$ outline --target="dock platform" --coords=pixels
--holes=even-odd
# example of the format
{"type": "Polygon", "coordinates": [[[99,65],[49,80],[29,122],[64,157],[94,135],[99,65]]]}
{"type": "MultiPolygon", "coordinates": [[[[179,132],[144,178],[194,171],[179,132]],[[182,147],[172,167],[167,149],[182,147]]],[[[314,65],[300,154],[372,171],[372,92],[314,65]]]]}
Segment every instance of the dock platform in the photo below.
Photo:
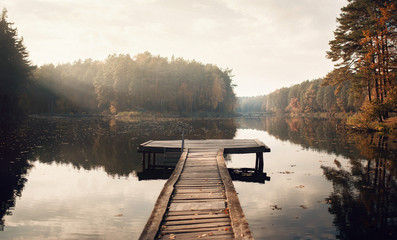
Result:
{"type": "Polygon", "coordinates": [[[143,153],[143,161],[147,153],[148,160],[155,159],[155,154],[176,151],[183,151],[174,171],[164,186],[157,200],[151,215],[139,239],[253,239],[251,232],[243,212],[223,156],[226,153],[256,153],[256,164],[263,165],[263,152],[270,152],[269,147],[257,140],[242,140],[222,139],[220,140],[185,140],[182,148],[182,141],[150,141],[140,145],[138,151],[143,153]]]}

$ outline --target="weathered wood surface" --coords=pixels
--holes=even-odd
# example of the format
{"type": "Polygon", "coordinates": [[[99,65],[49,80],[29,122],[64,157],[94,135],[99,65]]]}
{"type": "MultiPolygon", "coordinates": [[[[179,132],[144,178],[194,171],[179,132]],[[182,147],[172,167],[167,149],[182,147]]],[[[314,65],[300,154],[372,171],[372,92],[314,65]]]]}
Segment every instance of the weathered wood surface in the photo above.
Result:
{"type": "Polygon", "coordinates": [[[253,239],[241,207],[223,157],[223,149],[202,148],[200,149],[189,149],[185,151],[178,163],[176,171],[167,182],[156,203],[155,207],[141,236],[140,239],[253,239]],[[172,187],[172,195],[170,193],[172,187]]]}
{"type": "Polygon", "coordinates": [[[164,217],[158,236],[159,239],[194,239],[198,238],[221,239],[234,239],[231,220],[227,208],[227,200],[224,185],[219,171],[217,159],[218,154],[224,151],[217,149],[189,149],[187,158],[179,179],[174,186],[174,192],[170,201],[168,211],[164,217]]]}
{"type": "Polygon", "coordinates": [[[187,155],[187,152],[184,152],[181,156],[172,175],[165,184],[156,202],[155,206],[141,235],[141,239],[155,239],[157,232],[160,227],[162,219],[167,209],[168,203],[174,189],[174,185],[178,179],[183,169],[187,155]]]}
{"type": "MultiPolygon", "coordinates": [[[[225,154],[232,153],[245,153],[266,152],[270,152],[270,148],[263,143],[257,139],[219,139],[197,140],[192,140],[184,139],[184,148],[188,149],[223,148],[225,154]]],[[[142,144],[138,147],[138,152],[156,152],[160,153],[169,152],[174,152],[181,151],[182,140],[157,140],[155,141],[149,141],[142,144]]]]}
{"type": "MultiPolygon", "coordinates": [[[[223,155],[225,153],[257,153],[257,157],[270,150],[266,145],[257,140],[244,140],[222,139],[220,140],[185,140],[185,149],[174,171],[161,192],[151,215],[139,239],[239,239],[253,239],[227,168],[223,155]]],[[[158,152],[179,151],[183,142],[177,140],[173,141],[149,141],[140,145],[138,151],[143,152],[158,152]]]]}

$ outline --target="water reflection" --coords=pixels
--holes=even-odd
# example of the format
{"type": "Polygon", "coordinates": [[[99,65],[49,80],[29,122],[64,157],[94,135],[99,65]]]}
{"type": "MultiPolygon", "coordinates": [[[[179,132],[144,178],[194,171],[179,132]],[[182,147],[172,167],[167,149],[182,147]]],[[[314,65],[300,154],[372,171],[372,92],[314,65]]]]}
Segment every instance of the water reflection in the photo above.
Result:
{"type": "Polygon", "coordinates": [[[12,215],[12,210],[15,206],[16,198],[22,195],[22,191],[27,180],[26,175],[31,166],[28,160],[32,154],[26,144],[26,140],[27,132],[25,128],[13,125],[9,126],[2,125],[0,132],[0,186],[0,231],[4,231],[4,216],[8,215],[12,215]]]}
{"type": "Polygon", "coordinates": [[[252,182],[261,183],[265,184],[265,181],[270,181],[270,177],[268,177],[266,173],[260,170],[253,168],[228,168],[229,173],[233,181],[252,182]]]}
{"type": "Polygon", "coordinates": [[[366,159],[351,159],[351,168],[347,169],[343,167],[335,160],[336,167],[322,167],[325,177],[333,183],[334,191],[327,200],[330,204],[329,212],[335,215],[334,223],[338,228],[340,232],[338,237],[341,239],[397,239],[397,208],[396,151],[389,149],[389,139],[384,136],[373,134],[365,137],[357,134],[352,134],[348,138],[354,140],[360,148],[360,153],[366,159]]]}
{"type": "Polygon", "coordinates": [[[204,120],[174,119],[170,120],[164,119],[137,120],[130,122],[123,122],[112,119],[88,118],[52,118],[32,118],[23,123],[12,126],[2,126],[0,134],[0,230],[4,231],[5,221],[5,216],[12,215],[15,206],[16,198],[22,196],[22,191],[27,180],[27,174],[36,161],[48,164],[55,164],[71,165],[77,169],[91,170],[102,169],[109,175],[113,177],[123,177],[136,176],[138,172],[142,172],[142,166],[140,154],[136,150],[139,144],[152,139],[180,139],[183,128],[187,139],[216,138],[233,138],[236,131],[236,124],[233,119],[225,120],[204,120]]]}
{"type": "Polygon", "coordinates": [[[395,138],[374,133],[367,133],[349,132],[342,128],[338,119],[328,120],[289,119],[267,118],[264,119],[239,119],[240,126],[244,128],[252,128],[265,131],[283,141],[287,141],[301,145],[305,149],[309,149],[339,155],[349,159],[349,165],[345,166],[335,158],[333,166],[321,165],[325,179],[332,182],[333,192],[322,201],[329,205],[329,211],[334,217],[333,223],[339,231],[335,238],[342,239],[397,239],[397,170],[396,166],[397,152],[397,143],[395,138]]]}
{"type": "MultiPolygon", "coordinates": [[[[173,119],[136,120],[131,122],[121,122],[114,119],[91,119],[55,118],[31,119],[24,123],[12,126],[2,126],[0,130],[0,231],[8,227],[5,218],[23,206],[15,204],[21,195],[34,195],[33,189],[25,189],[32,176],[33,166],[51,166],[45,171],[53,171],[54,166],[67,166],[66,173],[72,168],[92,172],[99,170],[110,176],[108,189],[118,184],[120,188],[126,187],[126,182],[119,183],[110,180],[121,178],[138,180],[167,179],[172,171],[179,156],[156,155],[156,165],[143,165],[141,154],[136,151],[138,145],[149,140],[180,139],[183,128],[187,139],[234,138],[238,129],[255,129],[261,134],[270,134],[272,142],[261,139],[272,148],[272,153],[265,155],[265,171],[272,175],[272,181],[266,184],[256,184],[267,178],[263,171],[259,172],[260,178],[255,183],[243,182],[236,182],[236,187],[241,186],[240,197],[247,216],[252,215],[253,222],[249,222],[255,237],[259,239],[265,236],[278,239],[289,239],[293,236],[304,236],[310,231],[314,231],[310,238],[321,238],[325,236],[330,239],[397,239],[397,172],[396,168],[397,144],[395,137],[381,135],[374,133],[356,133],[346,131],[338,120],[311,120],[299,118],[289,119],[268,117],[261,119],[209,119],[205,120],[173,119]],[[286,218],[288,210],[292,214],[290,219],[286,218]],[[276,221],[280,227],[271,225],[276,221]],[[308,213],[305,218],[301,211],[308,213]],[[249,191],[259,189],[253,194],[249,191]],[[335,235],[332,224],[336,227],[335,235]],[[311,230],[305,230],[309,225],[311,230]]],[[[135,193],[137,198],[141,192],[157,184],[160,189],[162,184],[149,181],[142,181],[138,188],[125,190],[126,194],[108,199],[109,205],[135,193]]],[[[250,155],[248,161],[243,160],[240,166],[232,166],[240,176],[247,176],[254,172],[247,168],[255,164],[255,157],[250,155]]],[[[131,210],[131,220],[141,218],[142,226],[147,219],[131,210]]],[[[247,130],[248,138],[256,138],[256,135],[247,130]]],[[[151,193],[150,197],[155,199],[158,193],[151,193]]],[[[85,219],[101,218],[88,215],[85,219]]],[[[119,231],[116,226],[108,231],[119,231]]],[[[123,225],[126,229],[132,226],[123,225]]]]}
{"type": "Polygon", "coordinates": [[[168,179],[171,175],[174,170],[179,159],[181,154],[180,152],[169,152],[162,154],[148,153],[147,156],[152,156],[152,159],[144,158],[147,153],[142,153],[142,167],[143,165],[142,171],[138,172],[137,175],[139,180],[160,179],[168,179]]]}

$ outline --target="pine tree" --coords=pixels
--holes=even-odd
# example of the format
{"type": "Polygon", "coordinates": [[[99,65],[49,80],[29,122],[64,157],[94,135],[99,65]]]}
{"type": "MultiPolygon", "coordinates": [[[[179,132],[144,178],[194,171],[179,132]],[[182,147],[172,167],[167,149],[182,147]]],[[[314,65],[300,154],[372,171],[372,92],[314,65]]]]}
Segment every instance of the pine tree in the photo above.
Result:
{"type": "Polygon", "coordinates": [[[28,53],[23,43],[23,39],[17,37],[17,29],[13,27],[13,23],[7,22],[7,10],[3,8],[0,21],[0,114],[2,119],[20,115],[21,111],[19,105],[19,101],[27,82],[31,69],[30,63],[28,59],[28,53]]]}
{"type": "MultiPolygon", "coordinates": [[[[364,91],[370,104],[374,104],[380,107],[379,112],[381,113],[378,119],[387,118],[389,111],[395,110],[395,108],[386,107],[388,102],[393,101],[394,96],[392,93],[396,92],[397,84],[396,78],[397,38],[397,13],[396,8],[397,4],[397,0],[349,0],[349,4],[345,7],[341,9],[342,13],[338,19],[339,25],[334,33],[335,39],[330,42],[330,51],[327,52],[327,57],[336,62],[336,68],[325,80],[325,84],[337,85],[342,86],[343,82],[348,81],[352,82],[356,92],[364,91]]],[[[341,89],[337,87],[337,92],[341,89]]]]}

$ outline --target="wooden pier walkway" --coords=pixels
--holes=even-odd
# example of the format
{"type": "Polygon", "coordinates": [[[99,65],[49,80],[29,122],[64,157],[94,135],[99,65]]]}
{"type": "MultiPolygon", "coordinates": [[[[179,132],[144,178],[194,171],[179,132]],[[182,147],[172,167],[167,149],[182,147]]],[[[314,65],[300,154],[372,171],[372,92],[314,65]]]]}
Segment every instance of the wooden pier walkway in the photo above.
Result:
{"type": "MultiPolygon", "coordinates": [[[[253,239],[228,171],[223,156],[224,152],[233,153],[256,153],[256,164],[263,164],[262,152],[270,152],[269,148],[258,140],[186,140],[184,150],[173,173],[164,186],[158,198],[152,213],[139,239],[253,239]]],[[[155,153],[174,151],[181,151],[181,141],[150,141],[140,145],[138,150],[143,153],[143,159],[148,153],[148,160],[155,158],[155,153]]]]}

